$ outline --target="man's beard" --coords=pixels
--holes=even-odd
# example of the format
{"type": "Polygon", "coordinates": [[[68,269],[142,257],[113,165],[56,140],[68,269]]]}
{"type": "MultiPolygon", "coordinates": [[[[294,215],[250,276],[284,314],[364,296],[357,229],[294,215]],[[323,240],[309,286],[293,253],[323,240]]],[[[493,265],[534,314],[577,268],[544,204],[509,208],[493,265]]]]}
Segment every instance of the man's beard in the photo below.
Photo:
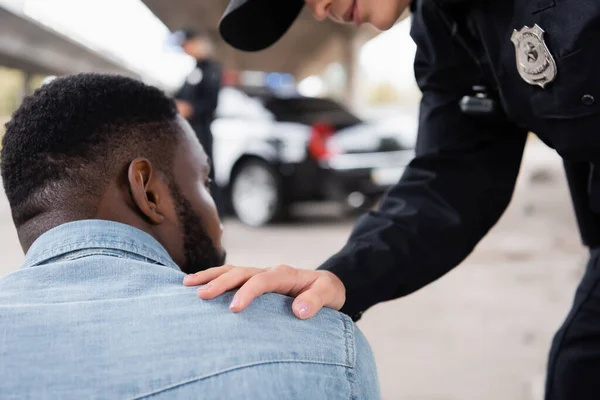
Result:
{"type": "Polygon", "coordinates": [[[175,203],[180,225],[183,232],[184,245],[185,265],[180,268],[186,274],[195,273],[210,268],[223,265],[225,263],[226,255],[224,251],[216,249],[203,224],[201,217],[195,213],[190,203],[181,193],[178,187],[174,183],[171,185],[171,190],[175,203]]]}

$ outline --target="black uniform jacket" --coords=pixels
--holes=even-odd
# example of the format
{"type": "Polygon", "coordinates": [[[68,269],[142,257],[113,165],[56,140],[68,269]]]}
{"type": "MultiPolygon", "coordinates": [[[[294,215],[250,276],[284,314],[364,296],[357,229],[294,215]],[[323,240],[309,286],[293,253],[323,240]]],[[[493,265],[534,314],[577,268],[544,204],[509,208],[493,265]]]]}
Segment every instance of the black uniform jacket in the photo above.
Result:
{"type": "Polygon", "coordinates": [[[198,61],[196,68],[190,73],[181,89],[173,96],[177,99],[184,100],[190,103],[194,111],[189,120],[191,126],[193,127],[201,141],[206,146],[205,140],[209,140],[212,147],[212,138],[210,135],[210,125],[214,118],[214,114],[217,107],[219,94],[221,83],[221,68],[219,64],[209,59],[198,61]]]}
{"type": "MultiPolygon", "coordinates": [[[[600,0],[416,0],[411,6],[413,13],[412,36],[417,44],[415,75],[423,93],[416,156],[400,181],[389,193],[378,210],[362,217],[356,225],[346,246],[321,267],[337,274],[347,287],[347,302],[342,310],[356,320],[364,310],[377,303],[406,295],[439,278],[460,263],[498,220],[510,201],[517,177],[528,132],[534,132],[563,157],[583,242],[592,247],[600,247],[600,108],[600,0]],[[527,83],[519,73],[516,48],[510,37],[525,26],[532,28],[537,25],[544,30],[543,42],[555,64],[555,79],[543,87],[527,83]],[[472,94],[472,87],[482,85],[488,88],[489,96],[497,99],[497,113],[486,116],[475,116],[462,112],[459,103],[463,96],[472,94]]],[[[534,58],[546,56],[542,47],[532,49],[534,58]]]]}

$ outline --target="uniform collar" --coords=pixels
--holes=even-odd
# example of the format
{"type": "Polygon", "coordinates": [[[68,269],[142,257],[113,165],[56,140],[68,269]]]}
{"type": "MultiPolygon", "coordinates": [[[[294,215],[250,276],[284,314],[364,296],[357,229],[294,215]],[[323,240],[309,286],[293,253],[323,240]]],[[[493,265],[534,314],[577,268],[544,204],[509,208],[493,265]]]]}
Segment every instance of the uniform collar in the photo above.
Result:
{"type": "Polygon", "coordinates": [[[129,225],[103,220],[82,220],[64,224],[50,230],[42,235],[35,241],[26,254],[23,268],[39,265],[49,260],[74,251],[89,249],[105,249],[118,250],[146,258],[153,262],[178,270],[181,270],[175,263],[161,244],[148,234],[129,225]]]}

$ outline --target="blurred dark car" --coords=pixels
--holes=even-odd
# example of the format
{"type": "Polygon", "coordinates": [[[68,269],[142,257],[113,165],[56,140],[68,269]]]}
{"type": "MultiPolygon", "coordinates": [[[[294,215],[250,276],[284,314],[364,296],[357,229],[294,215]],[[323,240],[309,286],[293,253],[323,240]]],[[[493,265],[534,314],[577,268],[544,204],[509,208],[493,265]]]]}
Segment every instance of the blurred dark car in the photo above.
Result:
{"type": "Polygon", "coordinates": [[[229,193],[232,208],[241,221],[252,226],[262,226],[285,215],[292,203],[307,201],[339,201],[352,208],[367,207],[399,179],[407,163],[413,158],[416,123],[387,125],[363,121],[337,102],[328,99],[293,96],[282,97],[263,90],[255,91],[226,87],[221,92],[216,118],[213,125],[216,182],[229,193]]]}

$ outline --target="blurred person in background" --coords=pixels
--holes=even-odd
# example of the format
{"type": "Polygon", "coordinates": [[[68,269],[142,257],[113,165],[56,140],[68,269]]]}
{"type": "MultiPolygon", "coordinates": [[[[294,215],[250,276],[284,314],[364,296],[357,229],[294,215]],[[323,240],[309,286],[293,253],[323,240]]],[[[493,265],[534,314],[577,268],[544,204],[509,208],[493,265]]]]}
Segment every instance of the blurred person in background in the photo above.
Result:
{"type": "Polygon", "coordinates": [[[208,189],[210,168],[207,157],[189,124],[177,114],[174,102],[158,89],[125,77],[85,74],[55,79],[26,98],[7,125],[1,155],[2,179],[20,242],[26,254],[23,268],[0,279],[0,399],[193,399],[376,399],[380,398],[374,358],[364,336],[346,315],[329,309],[308,324],[295,318],[290,310],[291,299],[277,294],[261,298],[244,316],[227,312],[231,298],[216,302],[199,301],[194,290],[181,285],[186,274],[222,264],[226,256],[221,244],[221,224],[208,189]]]}
{"type": "Polygon", "coordinates": [[[211,171],[211,190],[220,214],[223,215],[227,209],[224,196],[214,180],[213,145],[213,136],[211,130],[211,125],[214,119],[221,87],[221,79],[222,69],[220,64],[215,60],[214,43],[207,33],[190,29],[186,29],[177,32],[173,35],[175,43],[179,45],[184,52],[196,60],[196,65],[192,72],[188,75],[183,85],[174,95],[179,113],[188,120],[206,152],[213,167],[211,171]]]}
{"type": "Polygon", "coordinates": [[[600,76],[596,67],[599,56],[597,40],[600,36],[600,2],[592,0],[573,2],[558,1],[374,0],[232,0],[219,26],[224,40],[243,51],[259,51],[273,44],[286,32],[306,4],[317,19],[357,25],[368,23],[382,30],[390,29],[409,6],[413,15],[411,34],[417,45],[415,73],[422,94],[416,156],[397,185],[386,195],[378,209],[360,218],[345,247],[315,271],[287,269],[263,270],[225,267],[200,273],[190,284],[212,282],[211,290],[200,292],[203,298],[213,298],[223,291],[243,285],[236,295],[235,311],[240,311],[263,292],[275,291],[297,297],[292,308],[299,318],[311,318],[324,306],[342,310],[356,320],[371,306],[409,294],[438,279],[463,261],[501,216],[511,200],[529,130],[534,132],[562,156],[583,241],[591,250],[590,262],[574,299],[573,307],[554,339],[548,362],[546,400],[599,399],[600,387],[600,204],[600,76]]]}

